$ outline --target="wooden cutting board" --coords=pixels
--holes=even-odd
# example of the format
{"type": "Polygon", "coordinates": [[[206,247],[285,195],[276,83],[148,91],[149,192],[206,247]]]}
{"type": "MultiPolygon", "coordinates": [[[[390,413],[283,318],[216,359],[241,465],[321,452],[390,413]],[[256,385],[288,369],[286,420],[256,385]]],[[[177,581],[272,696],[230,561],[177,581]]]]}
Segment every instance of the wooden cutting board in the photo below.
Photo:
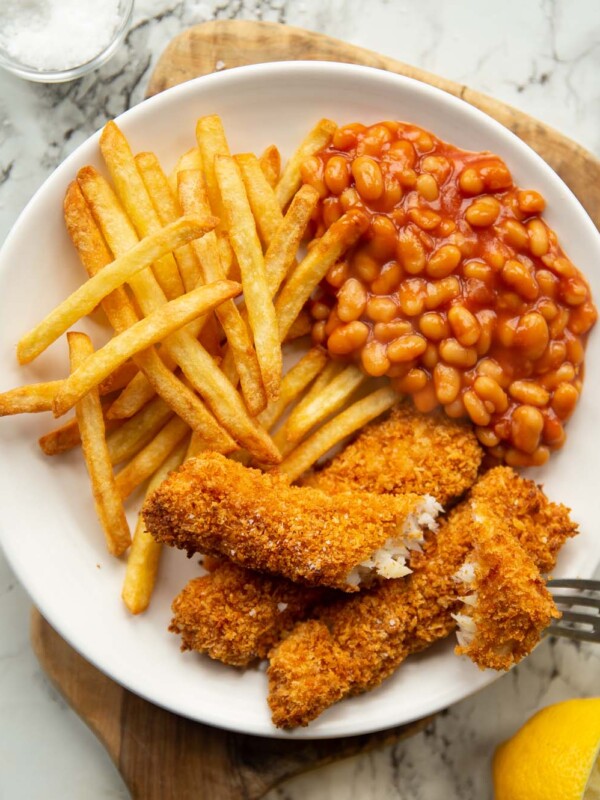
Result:
{"type": "MultiPolygon", "coordinates": [[[[31,638],[35,653],[52,682],[103,743],[123,777],[135,800],[256,800],[277,784],[299,773],[393,742],[422,730],[430,719],[380,733],[334,741],[270,740],[223,731],[186,720],[157,707],[117,685],[78,655],[34,609],[31,622],[31,638]]],[[[576,194],[596,224],[600,227],[600,162],[586,150],[544,124],[515,109],[468,88],[397,61],[323,35],[272,23],[240,21],[218,21],[201,24],[181,33],[166,47],[148,84],[148,96],[195,77],[228,68],[256,63],[289,60],[326,60],[362,64],[409,76],[446,90],[486,112],[520,136],[550,164],[576,194]]]]}

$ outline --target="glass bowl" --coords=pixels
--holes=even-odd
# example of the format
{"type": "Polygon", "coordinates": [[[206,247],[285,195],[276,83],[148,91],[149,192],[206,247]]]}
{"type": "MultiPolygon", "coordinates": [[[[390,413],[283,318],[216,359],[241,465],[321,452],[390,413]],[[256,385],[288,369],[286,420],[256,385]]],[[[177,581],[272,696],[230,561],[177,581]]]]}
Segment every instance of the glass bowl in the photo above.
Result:
{"type": "Polygon", "coordinates": [[[0,67],[20,77],[31,81],[45,83],[59,83],[74,80],[98,68],[112,57],[126,37],[131,23],[134,5],[134,0],[119,0],[118,9],[119,21],[110,40],[99,53],[92,58],[81,64],[61,70],[48,70],[40,69],[17,60],[9,54],[0,42],[0,67]]]}

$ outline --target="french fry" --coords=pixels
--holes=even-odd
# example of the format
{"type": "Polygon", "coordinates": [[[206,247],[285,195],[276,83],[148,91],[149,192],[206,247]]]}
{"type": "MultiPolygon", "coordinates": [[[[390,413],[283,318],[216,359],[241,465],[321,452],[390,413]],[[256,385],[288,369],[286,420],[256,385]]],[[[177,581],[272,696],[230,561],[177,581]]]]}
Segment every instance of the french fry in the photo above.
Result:
{"type": "Polygon", "coordinates": [[[290,443],[295,443],[301,440],[307,432],[318,425],[329,416],[342,408],[351,395],[367,380],[367,375],[354,365],[349,365],[337,376],[316,396],[308,403],[299,408],[293,410],[286,422],[284,430],[286,439],[290,443]]]}
{"type": "Polygon", "coordinates": [[[292,324],[315,288],[326,274],[329,268],[342,256],[345,251],[355,243],[368,226],[369,218],[362,212],[350,210],[331,226],[309,251],[302,261],[286,281],[275,303],[275,307],[279,324],[279,332],[281,341],[285,340],[292,324]]]}
{"type": "Polygon", "coordinates": [[[161,340],[199,316],[213,309],[222,302],[238,294],[241,289],[240,284],[229,281],[216,281],[210,284],[202,286],[162,306],[150,315],[114,337],[102,348],[98,350],[83,364],[70,375],[56,395],[53,405],[54,416],[61,416],[82,397],[115,369],[136,353],[161,340]]]}
{"type": "MultiPolygon", "coordinates": [[[[151,152],[144,152],[135,156],[135,161],[145,186],[157,213],[160,223],[164,226],[178,219],[182,214],[177,197],[177,192],[173,193],[166,177],[155,154],[151,152]]],[[[201,276],[200,267],[191,245],[185,245],[173,252],[178,266],[185,290],[188,293],[198,286],[201,276]]]]}
{"type": "Polygon", "coordinates": [[[276,187],[276,195],[281,207],[284,208],[299,188],[301,184],[301,164],[309,157],[329,145],[337,127],[335,123],[327,119],[321,119],[299,146],[288,162],[282,175],[276,187]]]}
{"type": "MultiPolygon", "coordinates": [[[[231,300],[220,305],[216,310],[216,314],[225,332],[245,400],[250,413],[254,416],[264,409],[267,401],[257,357],[250,333],[235,303],[231,300]]],[[[206,211],[208,207],[205,184],[200,171],[181,171],[179,175],[179,195],[182,208],[187,212],[192,209],[206,211]]],[[[208,238],[204,237],[202,242],[194,251],[200,263],[205,282],[222,279],[224,275],[220,261],[216,236],[213,231],[208,238]]]]}
{"type": "MultiPolygon", "coordinates": [[[[147,237],[160,230],[161,224],[137,167],[127,139],[114,121],[108,121],[101,134],[99,143],[101,152],[115,186],[118,195],[139,237],[147,237]]],[[[183,293],[184,287],[173,255],[169,252],[155,261],[153,266],[156,277],[167,298],[174,299],[183,293]]]]}
{"type": "Polygon", "coordinates": [[[190,169],[198,169],[202,170],[203,166],[199,148],[195,146],[184,153],[178,160],[173,170],[169,173],[168,180],[172,193],[177,196],[178,172],[190,169]]]}
{"type": "Polygon", "coordinates": [[[276,186],[280,176],[281,166],[281,156],[278,148],[274,145],[269,145],[264,151],[259,158],[259,162],[262,170],[269,184],[273,189],[276,186]]]}
{"type": "Polygon", "coordinates": [[[128,385],[136,376],[141,374],[136,364],[132,361],[128,361],[122,365],[105,379],[99,386],[99,390],[101,395],[110,393],[122,389],[128,385]]]}
{"type": "Polygon", "coordinates": [[[284,376],[282,380],[280,394],[278,400],[271,403],[259,416],[259,420],[265,429],[271,430],[290,404],[294,402],[311,382],[324,368],[328,360],[326,352],[321,347],[315,347],[308,351],[284,376]]]}
{"type": "Polygon", "coordinates": [[[173,413],[169,406],[160,397],[156,397],[134,416],[127,420],[115,431],[107,437],[107,442],[111,463],[115,465],[131,458],[151,441],[164,425],[173,417],[173,413]]]}
{"type": "Polygon", "coordinates": [[[227,220],[215,171],[215,159],[219,156],[230,156],[230,151],[220,117],[216,115],[209,115],[198,119],[196,126],[196,136],[211,210],[221,221],[217,229],[218,233],[222,233],[227,227],[227,220]]]}
{"type": "Polygon", "coordinates": [[[308,335],[311,333],[313,321],[304,308],[298,315],[292,324],[284,340],[284,343],[288,343],[308,335]]]}
{"type": "MultiPolygon", "coordinates": [[[[237,441],[265,463],[279,463],[280,456],[268,435],[249,414],[240,396],[203,347],[184,329],[168,337],[163,343],[165,350],[181,368],[193,387],[207,402],[218,421],[237,441]]],[[[82,190],[109,246],[116,253],[125,252],[131,248],[137,239],[135,232],[107,182],[94,169],[88,168],[77,174],[82,190]]],[[[166,298],[150,269],[135,275],[129,284],[142,311],[147,315],[166,302],[166,298]]],[[[197,428],[208,440],[208,431],[197,428]]]]}
{"type": "MultiPolygon", "coordinates": [[[[75,448],[81,444],[81,438],[76,417],[74,417],[69,420],[58,427],[41,436],[38,441],[40,447],[44,454],[51,456],[57,455],[75,448]]],[[[121,420],[110,420],[106,418],[106,412],[110,405],[110,399],[100,397],[105,423],[105,432],[107,435],[116,430],[122,424],[121,420]]]]}
{"type": "Polygon", "coordinates": [[[240,170],[252,212],[254,216],[258,233],[265,250],[267,249],[283,220],[283,214],[273,189],[262,171],[258,158],[253,153],[245,153],[234,156],[240,170]]]}
{"type": "Polygon", "coordinates": [[[154,388],[143,372],[139,372],[123,390],[111,406],[107,413],[107,419],[126,419],[131,417],[135,414],[149,402],[156,394],[154,388]]]}
{"type": "Polygon", "coordinates": [[[51,410],[55,396],[65,383],[62,379],[48,382],[21,386],[0,394],[0,416],[4,416],[25,413],[36,413],[51,410]]]}
{"type": "MultiPolygon", "coordinates": [[[[76,414],[81,437],[83,452],[91,482],[97,514],[103,528],[108,549],[110,553],[119,557],[131,544],[131,536],[113,473],[105,437],[105,427],[98,392],[94,389],[77,404],[76,414]]],[[[86,334],[70,332],[68,336],[70,354],[71,368],[75,369],[93,353],[91,341],[86,334]]]]}
{"type": "MultiPolygon", "coordinates": [[[[162,547],[145,528],[143,516],[139,514],[131,548],[128,557],[122,592],[122,598],[129,611],[133,614],[139,614],[146,610],[149,605],[157,577],[162,547]]],[[[150,495],[164,480],[169,474],[181,464],[186,455],[187,441],[183,441],[166,459],[154,474],[148,486],[146,497],[150,495]]]]}
{"type": "Polygon", "coordinates": [[[230,240],[240,268],[248,317],[253,334],[255,347],[268,400],[276,400],[279,392],[282,370],[282,357],[274,306],[270,298],[263,255],[252,214],[239,168],[232,157],[218,156],[215,160],[215,172],[227,218],[230,240]]]}
{"type": "Polygon", "coordinates": [[[21,364],[29,363],[78,320],[92,311],[97,304],[114,290],[132,278],[156,259],[159,255],[170,251],[184,243],[202,235],[213,228],[215,221],[213,217],[197,218],[184,217],[138,243],[128,252],[99,271],[51,312],[33,329],[22,337],[17,346],[17,357],[21,364]]]}
{"type": "Polygon", "coordinates": [[[265,255],[265,266],[271,298],[275,296],[282,283],[296,264],[296,256],[307,226],[319,199],[318,191],[307,185],[302,187],[295,195],[280,225],[274,234],[265,255]]]}
{"type": "Polygon", "coordinates": [[[341,442],[347,437],[390,408],[399,400],[398,394],[390,386],[375,391],[353,404],[324,425],[296,448],[281,462],[278,469],[289,476],[291,481],[295,481],[314,464],[320,458],[332,448],[341,442]]]}
{"type": "Polygon", "coordinates": [[[188,435],[189,428],[179,417],[173,417],[142,450],[137,453],[133,458],[116,476],[116,485],[122,499],[124,500],[142,483],[155,472],[177,445],[188,435]]]}
{"type": "Polygon", "coordinates": [[[329,384],[343,371],[344,367],[343,362],[329,360],[308,391],[298,403],[294,410],[300,413],[317,399],[329,384]]]}

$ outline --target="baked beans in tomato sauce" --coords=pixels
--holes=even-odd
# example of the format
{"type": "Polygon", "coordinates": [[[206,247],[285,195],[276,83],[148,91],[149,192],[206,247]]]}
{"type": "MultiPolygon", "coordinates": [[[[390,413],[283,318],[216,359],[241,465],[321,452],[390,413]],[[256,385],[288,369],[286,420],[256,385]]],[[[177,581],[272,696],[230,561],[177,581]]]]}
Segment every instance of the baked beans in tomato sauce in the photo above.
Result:
{"type": "Polygon", "coordinates": [[[313,341],[325,345],[332,356],[357,360],[368,375],[389,377],[398,392],[411,395],[418,410],[429,411],[441,404],[450,418],[470,417],[480,442],[494,456],[513,466],[542,465],[565,441],[564,424],[575,408],[582,386],[586,338],[598,316],[586,280],[560,248],[556,234],[543,222],[544,199],[537,191],[517,189],[506,165],[497,155],[463,151],[415,125],[388,121],[372,125],[352,124],[338,128],[330,145],[302,163],[302,179],[321,194],[312,229],[317,238],[350,207],[361,207],[370,216],[370,226],[357,245],[329,271],[311,305],[313,341]]]}

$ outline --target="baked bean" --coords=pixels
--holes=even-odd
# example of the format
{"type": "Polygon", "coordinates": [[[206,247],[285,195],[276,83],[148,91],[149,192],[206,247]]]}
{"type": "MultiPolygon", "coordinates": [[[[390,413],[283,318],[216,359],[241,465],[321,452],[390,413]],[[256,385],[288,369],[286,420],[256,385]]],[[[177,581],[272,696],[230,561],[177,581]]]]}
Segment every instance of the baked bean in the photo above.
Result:
{"type": "Polygon", "coordinates": [[[402,278],[402,270],[399,264],[395,261],[389,261],[382,267],[379,275],[371,284],[371,291],[376,294],[385,295],[397,290],[402,278]]]}
{"type": "Polygon", "coordinates": [[[425,282],[419,278],[410,278],[403,281],[400,285],[398,292],[398,299],[402,312],[407,316],[415,316],[420,314],[423,310],[425,302],[425,282]]]}
{"type": "Polygon", "coordinates": [[[467,390],[462,397],[465,408],[469,416],[475,425],[482,427],[489,425],[491,419],[491,415],[481,399],[473,390],[467,390]]]}
{"type": "Polygon", "coordinates": [[[340,195],[345,189],[349,187],[350,183],[349,165],[347,160],[342,156],[332,156],[328,161],[325,170],[324,177],[325,183],[330,192],[336,195],[340,195]]]}
{"type": "Polygon", "coordinates": [[[519,320],[515,334],[514,343],[516,347],[520,348],[527,357],[532,359],[539,358],[547,347],[550,336],[548,326],[543,316],[537,312],[533,311],[522,316],[519,320]]]}
{"type": "Polygon", "coordinates": [[[545,202],[543,197],[538,192],[531,190],[522,190],[517,192],[517,201],[520,209],[526,214],[537,214],[542,213],[545,208],[545,202]]]}
{"type": "Polygon", "coordinates": [[[428,413],[434,410],[439,405],[432,382],[430,381],[424,388],[412,394],[414,406],[422,413],[428,413]]]}
{"type": "Polygon", "coordinates": [[[479,441],[484,447],[491,448],[496,446],[499,444],[500,440],[494,431],[488,427],[479,427],[475,426],[475,433],[479,441]]]}
{"type": "Polygon", "coordinates": [[[349,264],[345,261],[340,261],[333,265],[328,271],[326,277],[327,282],[333,287],[339,289],[347,279],[349,275],[349,264]]]}
{"type": "Polygon", "coordinates": [[[433,372],[433,378],[437,398],[441,405],[445,405],[454,401],[460,392],[461,386],[461,375],[459,371],[453,367],[440,362],[435,365],[433,372]]]}
{"type": "Polygon", "coordinates": [[[434,177],[430,174],[420,174],[416,181],[416,188],[418,193],[426,200],[431,202],[437,200],[439,196],[439,187],[434,177]]]}
{"type": "Polygon", "coordinates": [[[400,392],[411,394],[422,390],[427,385],[428,377],[425,371],[417,368],[413,368],[408,371],[405,376],[397,379],[397,387],[400,392]]]}
{"type": "Polygon", "coordinates": [[[417,207],[418,208],[412,208],[408,211],[408,215],[411,220],[422,229],[428,231],[433,230],[441,223],[441,216],[435,212],[429,209],[417,207]]]}
{"type": "Polygon", "coordinates": [[[438,341],[449,336],[450,332],[449,326],[446,320],[442,315],[435,312],[427,312],[420,317],[419,322],[419,328],[422,334],[431,341],[438,341]]]}
{"type": "Polygon", "coordinates": [[[463,171],[459,177],[459,186],[463,193],[467,195],[473,195],[480,194],[484,189],[484,182],[482,177],[473,167],[468,167],[463,171]]]}
{"type": "Polygon", "coordinates": [[[507,410],[509,403],[507,395],[499,384],[494,378],[487,376],[481,376],[476,378],[473,385],[473,389],[484,402],[489,401],[492,405],[493,411],[497,412],[501,414],[507,410]]]}
{"type": "Polygon", "coordinates": [[[383,177],[380,167],[376,160],[369,156],[360,156],[353,160],[351,169],[355,182],[356,189],[361,197],[365,200],[369,201],[378,199],[382,196],[384,188],[383,177]]]}
{"type": "Polygon", "coordinates": [[[541,385],[532,381],[518,380],[512,382],[508,390],[511,397],[521,403],[539,407],[544,407],[548,404],[550,397],[549,392],[541,385]]]}
{"type": "Polygon", "coordinates": [[[462,258],[462,254],[459,248],[454,245],[443,245],[431,255],[426,267],[426,272],[428,276],[435,279],[439,278],[443,278],[451,274],[459,264],[462,258]]]}
{"type": "Polygon", "coordinates": [[[544,419],[539,409],[529,405],[520,405],[513,411],[511,423],[511,439],[515,447],[526,453],[532,454],[538,447],[544,424],[544,419]]]}
{"type": "Polygon", "coordinates": [[[472,348],[465,347],[458,342],[455,338],[449,338],[442,340],[439,346],[439,351],[441,358],[449,364],[455,366],[465,369],[472,367],[477,361],[477,352],[472,348]]]}
{"type": "Polygon", "coordinates": [[[353,186],[349,188],[344,190],[340,197],[340,202],[344,211],[348,211],[351,208],[360,205],[361,201],[360,196],[357,191],[353,186]]]}
{"type": "Polygon", "coordinates": [[[343,260],[331,267],[310,308],[313,317],[313,342],[327,344],[332,353],[357,358],[368,375],[388,375],[397,391],[414,396],[417,407],[428,411],[441,404],[449,417],[471,417],[480,443],[495,457],[518,466],[542,464],[565,440],[563,421],[572,413],[581,390],[586,335],[598,317],[586,281],[562,251],[557,238],[540,217],[545,202],[537,192],[515,188],[508,168],[496,155],[463,153],[416,126],[391,121],[368,126],[357,124],[339,128],[330,147],[304,160],[302,180],[315,186],[321,197],[310,224],[313,237],[321,236],[347,212],[369,215],[369,228],[343,260]]]}
{"type": "Polygon", "coordinates": [[[352,266],[357,278],[366,283],[370,283],[376,280],[379,276],[380,270],[380,266],[377,260],[368,253],[365,249],[360,249],[353,255],[352,266]]]}
{"type": "Polygon", "coordinates": [[[422,355],[427,346],[426,340],[421,336],[417,334],[415,335],[406,335],[394,340],[390,342],[387,348],[387,355],[391,362],[404,362],[412,360],[422,355]]]}
{"type": "Polygon", "coordinates": [[[375,215],[371,220],[369,230],[370,240],[368,246],[369,253],[379,260],[384,262],[392,258],[395,254],[397,242],[397,234],[395,226],[391,220],[387,217],[382,215],[375,215]]]}
{"type": "Polygon", "coordinates": [[[338,302],[337,307],[338,315],[342,322],[349,322],[359,319],[364,313],[367,303],[368,296],[363,283],[355,278],[349,278],[343,285],[340,290],[337,297],[338,302]]]}
{"type": "Polygon", "coordinates": [[[423,245],[417,236],[409,228],[401,233],[398,239],[397,250],[397,257],[406,272],[412,275],[416,275],[422,273],[425,268],[426,262],[426,255],[423,245]]]}
{"type": "Polygon", "coordinates": [[[523,250],[529,246],[529,236],[527,228],[517,220],[507,219],[501,223],[500,228],[506,243],[519,250],[523,250]]]}
{"type": "Polygon", "coordinates": [[[541,466],[547,462],[550,454],[547,447],[539,446],[532,454],[528,454],[517,449],[513,448],[509,448],[504,452],[503,457],[505,461],[509,466],[516,467],[522,467],[541,466]]]}
{"type": "Polygon", "coordinates": [[[459,296],[461,289],[460,283],[457,278],[453,276],[449,276],[438,281],[428,283],[426,293],[425,306],[429,311],[449,302],[459,296]]]}
{"type": "Polygon", "coordinates": [[[579,395],[575,387],[569,383],[565,382],[561,382],[554,391],[551,404],[552,408],[560,419],[564,421],[569,418],[573,412],[579,397],[579,395]]]}
{"type": "Polygon", "coordinates": [[[414,329],[410,322],[400,319],[396,319],[389,322],[376,322],[373,329],[374,336],[380,341],[386,343],[404,335],[414,333],[414,329]]]}
{"type": "Polygon", "coordinates": [[[497,199],[489,196],[485,196],[477,199],[468,207],[465,213],[465,217],[471,226],[476,227],[487,227],[493,224],[499,215],[501,207],[497,199]]]}
{"type": "Polygon", "coordinates": [[[423,158],[421,162],[421,168],[423,172],[432,174],[435,178],[438,185],[444,184],[450,173],[452,168],[448,159],[442,156],[434,156],[430,155],[423,158]]]}
{"type": "Polygon", "coordinates": [[[330,352],[336,355],[346,355],[351,353],[365,344],[369,334],[369,327],[363,322],[357,321],[353,321],[346,324],[340,324],[329,336],[327,342],[327,346],[330,352]]]}
{"type": "Polygon", "coordinates": [[[421,361],[424,367],[431,371],[435,367],[439,360],[439,355],[438,348],[434,342],[428,342],[426,348],[421,357],[421,361]]]}
{"type": "Polygon", "coordinates": [[[371,376],[378,377],[386,374],[390,370],[391,363],[386,354],[386,345],[376,340],[372,340],[363,347],[361,353],[361,362],[364,370],[371,376]]]}
{"type": "Polygon", "coordinates": [[[448,319],[454,335],[460,344],[467,347],[474,345],[478,341],[481,331],[481,327],[476,317],[464,306],[454,305],[448,310],[448,319]]]}
{"type": "Polygon", "coordinates": [[[387,323],[394,319],[398,312],[398,307],[391,297],[371,297],[366,304],[366,313],[369,318],[375,322],[382,322],[387,323]]]}
{"type": "Polygon", "coordinates": [[[535,278],[526,265],[520,261],[515,259],[510,259],[505,262],[501,274],[505,283],[510,286],[524,299],[529,301],[536,300],[539,295],[539,288],[535,278]]]}

